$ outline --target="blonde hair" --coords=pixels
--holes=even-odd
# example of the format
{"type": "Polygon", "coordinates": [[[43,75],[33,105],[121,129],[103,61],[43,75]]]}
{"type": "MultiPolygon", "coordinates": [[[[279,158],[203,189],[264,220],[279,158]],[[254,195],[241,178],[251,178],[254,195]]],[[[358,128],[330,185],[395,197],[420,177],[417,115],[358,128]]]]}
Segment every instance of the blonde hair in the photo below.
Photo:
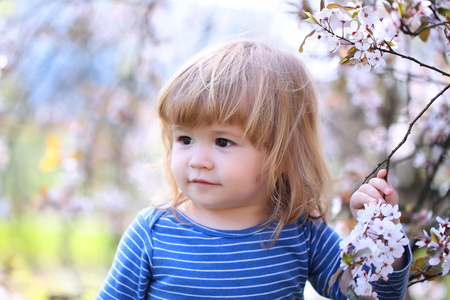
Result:
{"type": "Polygon", "coordinates": [[[172,142],[171,126],[175,124],[190,127],[209,125],[215,122],[242,126],[247,137],[257,149],[264,149],[268,154],[263,170],[271,197],[271,215],[267,224],[277,221],[275,240],[284,225],[292,223],[302,216],[315,219],[324,217],[327,210],[323,199],[329,176],[318,133],[318,112],[316,91],[312,82],[302,63],[293,54],[258,42],[245,40],[232,42],[201,52],[171,77],[161,90],[157,104],[157,111],[161,120],[162,137],[167,151],[165,158],[165,166],[167,178],[172,190],[170,198],[166,199],[165,206],[159,203],[159,207],[170,207],[174,208],[187,198],[179,190],[170,170],[172,142]]]}

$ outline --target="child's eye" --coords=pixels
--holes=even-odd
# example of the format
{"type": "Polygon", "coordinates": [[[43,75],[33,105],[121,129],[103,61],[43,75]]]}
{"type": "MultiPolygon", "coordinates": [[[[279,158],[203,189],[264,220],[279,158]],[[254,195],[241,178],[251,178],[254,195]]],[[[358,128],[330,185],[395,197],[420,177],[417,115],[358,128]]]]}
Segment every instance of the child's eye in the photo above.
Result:
{"type": "Polygon", "coordinates": [[[216,142],[215,142],[217,146],[225,148],[226,147],[228,147],[234,144],[232,141],[226,139],[220,138],[216,139],[216,142]]]}
{"type": "Polygon", "coordinates": [[[178,141],[182,143],[184,145],[188,145],[192,143],[192,139],[190,137],[186,136],[180,136],[179,138],[178,136],[178,141]]]}

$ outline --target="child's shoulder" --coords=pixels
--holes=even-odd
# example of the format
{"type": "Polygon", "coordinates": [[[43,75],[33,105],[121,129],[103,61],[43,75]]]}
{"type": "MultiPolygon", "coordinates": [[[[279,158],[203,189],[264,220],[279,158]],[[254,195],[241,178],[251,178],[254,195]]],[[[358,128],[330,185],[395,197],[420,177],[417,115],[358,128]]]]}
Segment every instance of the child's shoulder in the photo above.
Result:
{"type": "Polygon", "coordinates": [[[158,220],[161,216],[165,214],[168,210],[164,209],[160,209],[153,207],[149,206],[142,209],[138,212],[135,218],[135,222],[142,224],[144,224],[149,227],[151,228],[158,220]]]}
{"type": "Polygon", "coordinates": [[[298,230],[310,232],[314,232],[327,230],[327,229],[331,227],[328,225],[324,219],[316,219],[308,217],[304,215],[302,215],[295,221],[295,226],[297,226],[298,230]]]}
{"type": "Polygon", "coordinates": [[[315,218],[307,216],[304,214],[303,214],[294,222],[300,226],[321,226],[326,225],[326,223],[324,219],[320,218],[315,218]]]}

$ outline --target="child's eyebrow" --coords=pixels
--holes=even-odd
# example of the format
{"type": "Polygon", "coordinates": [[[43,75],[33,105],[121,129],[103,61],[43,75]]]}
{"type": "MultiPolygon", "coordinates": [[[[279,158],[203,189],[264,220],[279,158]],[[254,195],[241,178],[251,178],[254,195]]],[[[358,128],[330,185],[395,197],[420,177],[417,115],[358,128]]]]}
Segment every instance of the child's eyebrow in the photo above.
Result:
{"type": "Polygon", "coordinates": [[[213,133],[217,135],[228,135],[239,138],[241,138],[244,136],[240,133],[234,132],[233,130],[229,130],[225,129],[223,130],[212,130],[212,134],[213,133]]]}
{"type": "Polygon", "coordinates": [[[187,129],[188,128],[180,125],[172,125],[172,131],[186,131],[187,129]]]}
{"type": "MultiPolygon", "coordinates": [[[[212,134],[220,136],[221,135],[226,135],[231,136],[235,138],[244,138],[244,136],[242,132],[238,132],[235,130],[231,128],[220,128],[211,130],[211,131],[212,134]]],[[[187,127],[180,125],[172,125],[172,131],[175,132],[179,131],[184,132],[189,131],[189,127],[187,127]]]]}

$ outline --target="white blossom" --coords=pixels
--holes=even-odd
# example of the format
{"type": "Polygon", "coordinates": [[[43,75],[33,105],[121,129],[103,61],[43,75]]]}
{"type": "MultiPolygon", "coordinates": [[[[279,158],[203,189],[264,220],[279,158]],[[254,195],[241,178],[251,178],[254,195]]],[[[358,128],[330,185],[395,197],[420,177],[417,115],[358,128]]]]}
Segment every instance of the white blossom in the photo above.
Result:
{"type": "Polygon", "coordinates": [[[348,23],[348,24],[344,29],[344,31],[346,35],[350,40],[355,41],[359,41],[363,39],[364,37],[364,31],[360,29],[358,22],[354,21],[352,21],[348,23]]]}
{"type": "MultiPolygon", "coordinates": [[[[443,268],[442,275],[444,276],[448,274],[450,270],[450,259],[447,258],[442,265],[442,270],[443,268]]],[[[450,248],[449,249],[450,251],[450,248]]]]}
{"type": "Polygon", "coordinates": [[[332,53],[336,51],[340,45],[340,39],[334,35],[326,35],[324,38],[327,48],[328,51],[332,52],[332,53]]]}
{"type": "Polygon", "coordinates": [[[431,241],[431,238],[428,233],[424,230],[423,231],[423,237],[418,241],[414,244],[420,248],[428,246],[431,241]]]}
{"type": "Polygon", "coordinates": [[[386,204],[381,210],[383,216],[390,220],[397,219],[401,216],[401,214],[398,210],[398,206],[393,206],[390,204],[386,204]]]}
{"type": "Polygon", "coordinates": [[[370,47],[370,43],[361,41],[355,43],[355,46],[358,51],[355,53],[354,58],[361,60],[365,57],[366,52],[370,47]]]}
{"type": "Polygon", "coordinates": [[[376,16],[376,10],[371,6],[363,6],[359,12],[358,16],[361,23],[366,25],[371,26],[374,24],[374,19],[376,16]]]}
{"type": "Polygon", "coordinates": [[[448,253],[450,253],[450,238],[449,234],[450,230],[450,225],[449,218],[444,219],[440,217],[436,217],[436,220],[438,223],[439,228],[432,227],[430,230],[431,235],[427,233],[427,231],[423,230],[423,235],[416,243],[417,246],[421,248],[423,247],[427,247],[427,252],[429,255],[428,264],[432,266],[436,266],[442,263],[442,275],[444,276],[450,272],[450,259],[448,253]]]}
{"type": "Polygon", "coordinates": [[[342,252],[342,256],[346,255],[346,262],[342,259],[341,266],[345,269],[349,267],[354,278],[351,284],[356,294],[362,296],[371,296],[375,299],[378,299],[374,288],[379,280],[387,280],[389,276],[393,271],[393,264],[396,258],[400,258],[404,252],[404,246],[408,244],[408,240],[403,233],[401,224],[395,224],[391,221],[400,217],[400,213],[397,205],[394,206],[380,202],[365,204],[362,210],[358,211],[357,218],[358,223],[347,238],[340,243],[342,252]],[[348,257],[352,257],[352,261],[348,263],[348,257]]]}
{"type": "Polygon", "coordinates": [[[398,28],[396,25],[396,21],[389,17],[384,17],[381,21],[377,22],[373,31],[373,35],[378,45],[385,41],[389,42],[394,40],[394,39],[398,34],[398,28]]]}
{"type": "Polygon", "coordinates": [[[377,68],[385,65],[386,63],[384,59],[380,50],[377,49],[372,52],[366,52],[366,57],[368,58],[368,62],[373,68],[377,68]]]}

